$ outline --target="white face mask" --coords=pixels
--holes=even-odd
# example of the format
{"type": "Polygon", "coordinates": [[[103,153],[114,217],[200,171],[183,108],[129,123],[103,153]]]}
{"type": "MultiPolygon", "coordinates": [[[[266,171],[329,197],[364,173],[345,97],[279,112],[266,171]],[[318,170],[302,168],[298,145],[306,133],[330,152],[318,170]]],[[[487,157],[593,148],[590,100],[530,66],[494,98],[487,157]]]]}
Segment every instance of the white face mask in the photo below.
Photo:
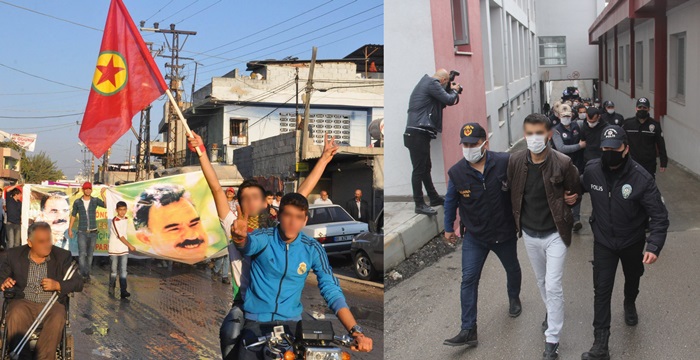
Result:
{"type": "Polygon", "coordinates": [[[613,108],[611,109],[607,109],[607,113],[609,114],[613,114],[615,111],[615,109],[613,108]]]}
{"type": "Polygon", "coordinates": [[[526,136],[527,148],[533,153],[538,154],[542,152],[546,147],[546,143],[547,135],[539,135],[535,134],[535,135],[526,136]]]}
{"type": "Polygon", "coordinates": [[[463,155],[466,160],[471,163],[475,163],[479,162],[482,158],[484,154],[482,152],[483,147],[486,142],[484,142],[481,146],[472,148],[462,148],[463,152],[463,155]]]}
{"type": "Polygon", "coordinates": [[[562,117],[561,119],[561,123],[565,126],[566,126],[570,125],[571,121],[571,117],[562,117]]]}
{"type": "Polygon", "coordinates": [[[594,107],[599,108],[600,107],[600,103],[594,103],[594,107]]]}
{"type": "Polygon", "coordinates": [[[589,127],[592,128],[594,128],[598,123],[598,121],[594,121],[596,122],[587,122],[589,127]]]}
{"type": "Polygon", "coordinates": [[[585,120],[586,118],[586,113],[580,113],[579,112],[578,117],[580,120],[585,120]]]}

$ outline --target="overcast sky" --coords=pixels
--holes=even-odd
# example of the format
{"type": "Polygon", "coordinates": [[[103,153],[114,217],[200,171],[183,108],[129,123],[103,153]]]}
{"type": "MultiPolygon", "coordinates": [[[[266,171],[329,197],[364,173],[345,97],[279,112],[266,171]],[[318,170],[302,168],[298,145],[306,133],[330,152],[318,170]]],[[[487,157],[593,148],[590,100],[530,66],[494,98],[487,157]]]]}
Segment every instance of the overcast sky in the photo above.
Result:
{"type": "MultiPolygon", "coordinates": [[[[79,123],[85,107],[110,0],[65,0],[61,1],[21,0],[0,0],[0,73],[0,130],[12,133],[38,133],[36,151],[46,151],[70,179],[81,171],[83,155],[78,141],[79,123]]],[[[197,77],[197,88],[207,84],[212,76],[219,76],[235,68],[245,70],[245,61],[280,58],[291,55],[310,59],[311,46],[319,46],[319,58],[341,58],[365,44],[383,44],[383,0],[306,0],[302,1],[276,0],[241,1],[225,0],[123,0],[138,27],[140,20],[146,20],[147,27],[158,21],[163,29],[175,22],[177,29],[198,31],[188,39],[180,56],[195,58],[200,64],[197,77]]],[[[131,140],[136,148],[136,137],[129,131],[114,145],[110,162],[126,162],[131,140]]],[[[157,136],[157,125],[162,118],[163,96],[154,105],[152,112],[151,140],[157,136]]],[[[184,87],[186,99],[190,96],[195,64],[186,60],[184,87]]],[[[143,33],[145,41],[153,41],[158,48],[164,42],[163,34],[143,33]]],[[[163,74],[165,61],[162,57],[157,62],[163,74]]],[[[134,127],[138,128],[138,115],[133,120],[134,127]]]]}

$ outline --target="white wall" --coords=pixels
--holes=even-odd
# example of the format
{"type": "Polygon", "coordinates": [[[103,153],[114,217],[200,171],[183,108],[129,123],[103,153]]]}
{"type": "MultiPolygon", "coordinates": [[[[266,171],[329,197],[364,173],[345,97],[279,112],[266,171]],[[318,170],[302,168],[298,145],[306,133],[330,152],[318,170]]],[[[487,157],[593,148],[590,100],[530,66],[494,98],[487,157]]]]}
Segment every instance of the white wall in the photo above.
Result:
{"type": "MultiPolygon", "coordinates": [[[[697,100],[697,96],[700,92],[700,69],[697,65],[700,61],[700,0],[695,0],[672,10],[668,12],[668,33],[669,37],[675,33],[686,32],[686,70],[685,85],[686,99],[685,104],[674,100],[668,100],[667,105],[667,113],[662,124],[665,136],[667,149],[669,157],[677,161],[697,174],[700,174],[700,135],[700,123],[697,119],[700,112],[700,104],[697,100]]],[[[669,99],[674,95],[669,83],[669,99]]],[[[674,66],[669,59],[669,69],[674,66]]],[[[669,38],[669,48],[672,46],[669,38]]]]}
{"type": "MultiPolygon", "coordinates": [[[[569,79],[576,70],[579,74],[579,78],[593,79],[598,77],[598,56],[597,45],[588,45],[588,28],[595,20],[602,8],[599,0],[595,1],[582,1],[542,0],[535,0],[537,16],[536,22],[537,26],[537,36],[566,36],[566,47],[567,61],[565,66],[548,66],[539,68],[541,74],[548,72],[550,80],[556,80],[569,79]],[[575,10],[573,5],[575,2],[575,10]]],[[[539,42],[536,43],[537,59],[539,66],[539,42]]]]}
{"type": "MultiPolygon", "coordinates": [[[[385,68],[385,130],[385,143],[388,150],[385,154],[385,172],[387,180],[385,184],[385,196],[411,195],[411,165],[408,151],[403,145],[403,134],[405,128],[409,96],[419,79],[425,74],[432,74],[436,68],[433,46],[430,0],[413,0],[409,6],[402,0],[385,0],[385,43],[392,45],[385,47],[385,63],[392,65],[385,68]]],[[[432,171],[433,179],[439,192],[445,193],[444,172],[441,139],[432,141],[431,155],[433,167],[432,171]]]]}

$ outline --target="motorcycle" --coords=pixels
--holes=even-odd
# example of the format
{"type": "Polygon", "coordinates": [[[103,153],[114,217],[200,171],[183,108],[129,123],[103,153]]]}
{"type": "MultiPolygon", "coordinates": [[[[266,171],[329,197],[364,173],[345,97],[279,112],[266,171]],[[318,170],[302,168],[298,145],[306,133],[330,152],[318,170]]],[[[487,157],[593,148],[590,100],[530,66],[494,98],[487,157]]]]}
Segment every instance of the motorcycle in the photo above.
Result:
{"type": "Polygon", "coordinates": [[[311,360],[349,360],[352,356],[347,352],[342,350],[338,345],[349,347],[354,344],[354,338],[348,335],[336,336],[331,321],[312,321],[302,320],[297,323],[294,336],[286,332],[284,326],[276,326],[270,334],[258,338],[256,342],[248,344],[244,341],[245,348],[249,349],[263,345],[262,349],[265,359],[274,360],[294,360],[298,359],[311,360]]]}

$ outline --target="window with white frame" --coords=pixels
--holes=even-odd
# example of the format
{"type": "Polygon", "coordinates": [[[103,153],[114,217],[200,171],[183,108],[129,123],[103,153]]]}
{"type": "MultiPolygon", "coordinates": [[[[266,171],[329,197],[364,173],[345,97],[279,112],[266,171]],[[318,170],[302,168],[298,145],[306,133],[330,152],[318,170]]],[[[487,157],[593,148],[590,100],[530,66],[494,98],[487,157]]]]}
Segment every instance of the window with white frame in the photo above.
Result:
{"type": "Polygon", "coordinates": [[[467,8],[467,0],[451,0],[452,10],[453,36],[455,46],[464,45],[469,45],[468,13],[467,8]]]}
{"type": "Polygon", "coordinates": [[[566,65],[566,36],[541,36],[539,39],[539,60],[540,66],[551,66],[566,65]]]}
{"type": "Polygon", "coordinates": [[[686,32],[671,34],[671,48],[669,68],[670,72],[670,89],[673,98],[683,101],[685,97],[686,88],[685,90],[686,63],[685,61],[686,55],[686,32]]]}
{"type": "Polygon", "coordinates": [[[644,42],[640,41],[635,43],[635,84],[639,87],[643,87],[643,82],[644,80],[643,73],[644,75],[643,62],[644,53],[643,48],[643,43],[644,42]]]}

